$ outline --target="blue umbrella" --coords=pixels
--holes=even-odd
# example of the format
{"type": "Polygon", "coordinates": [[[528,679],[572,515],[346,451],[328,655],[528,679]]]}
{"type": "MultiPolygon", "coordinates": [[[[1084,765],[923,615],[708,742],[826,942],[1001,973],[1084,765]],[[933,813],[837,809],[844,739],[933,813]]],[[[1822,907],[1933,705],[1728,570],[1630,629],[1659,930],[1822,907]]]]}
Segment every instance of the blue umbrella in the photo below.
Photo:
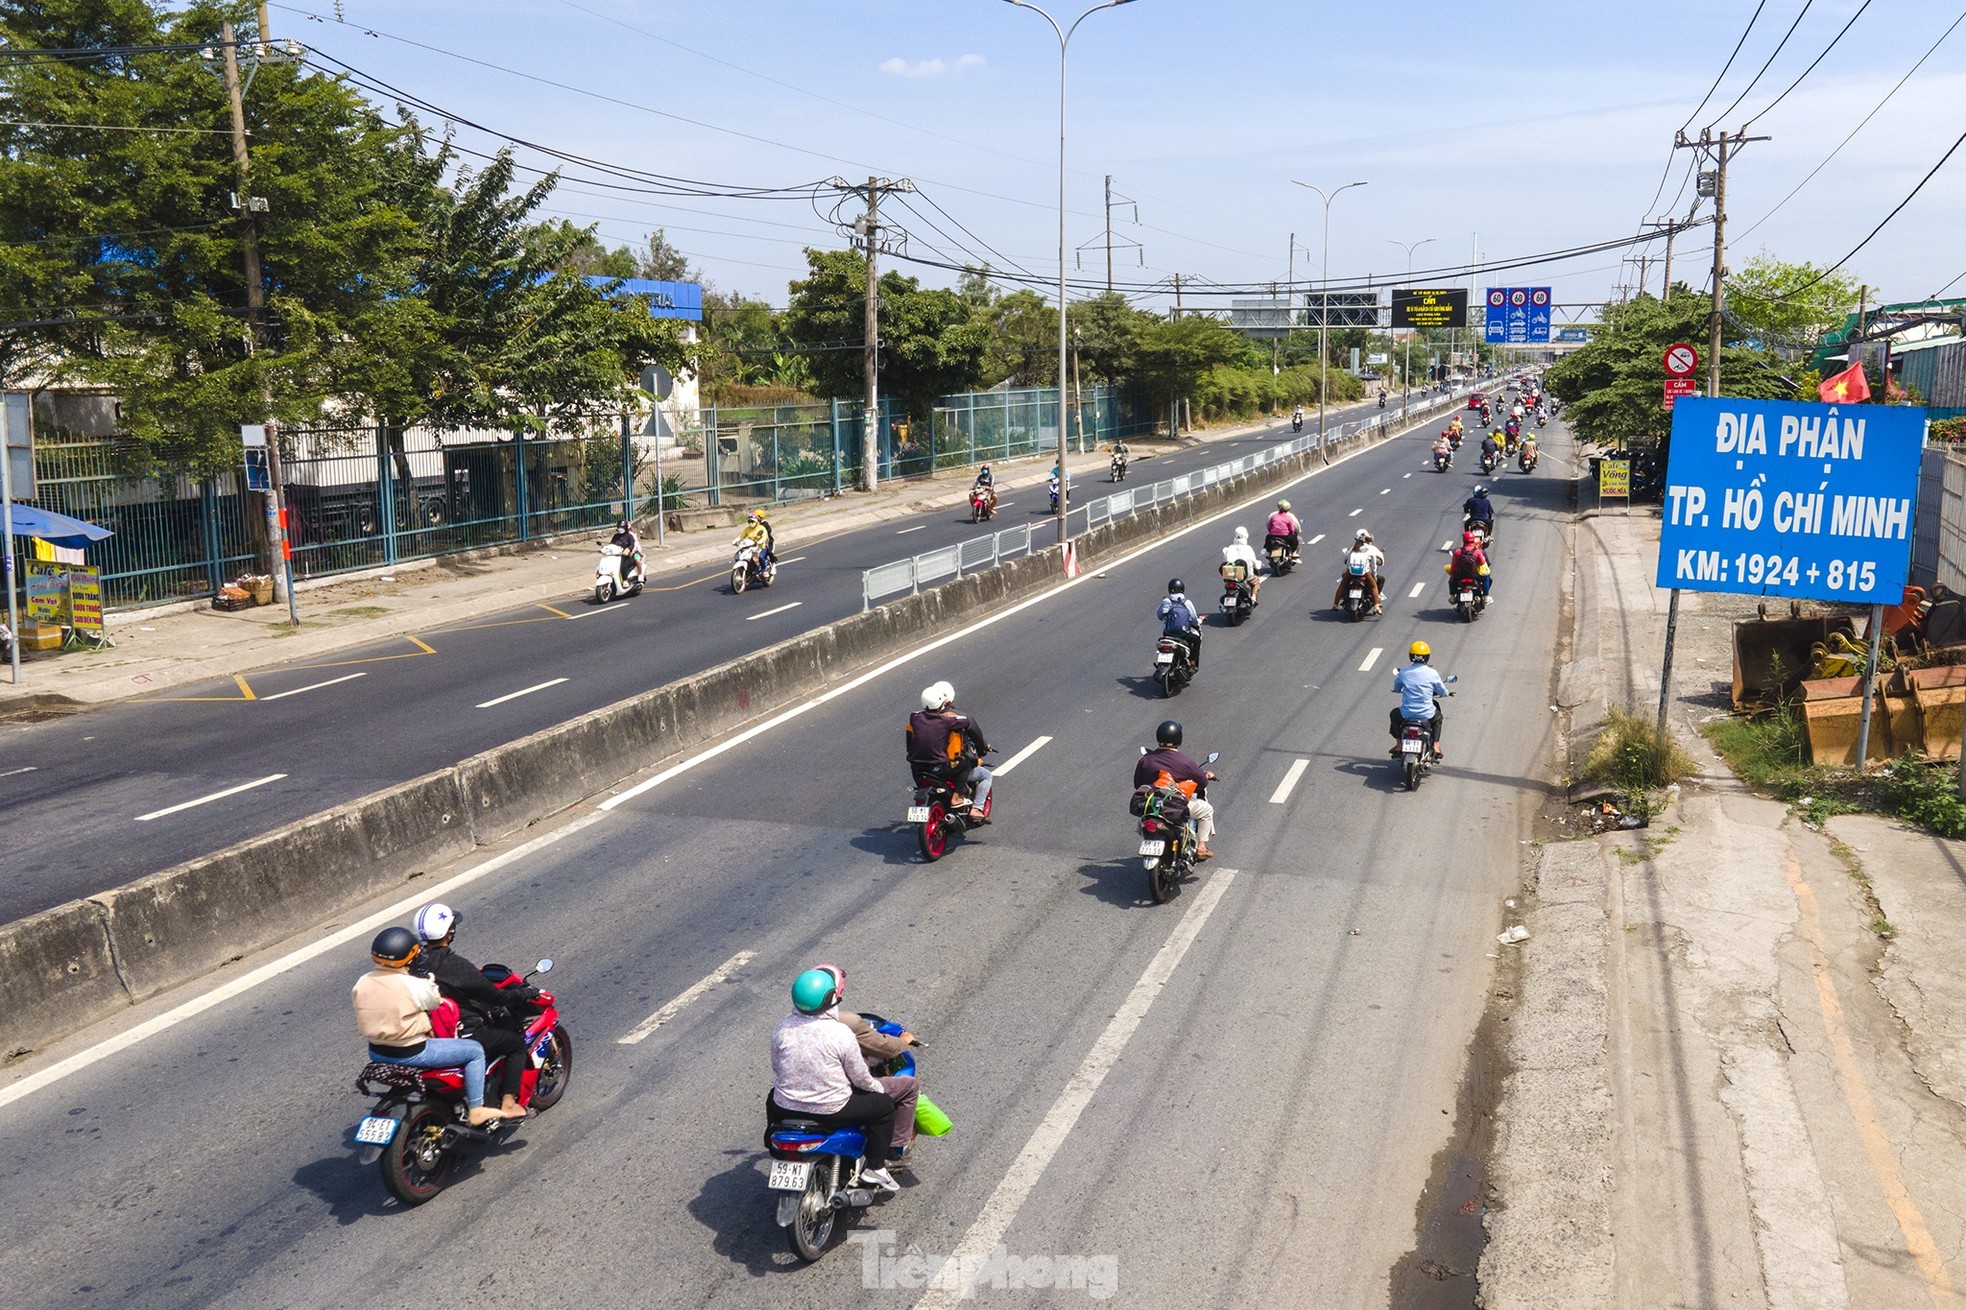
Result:
{"type": "Polygon", "coordinates": [[[112,530],[62,514],[19,503],[9,506],[13,532],[17,535],[37,537],[62,547],[79,549],[114,535],[112,530]]]}

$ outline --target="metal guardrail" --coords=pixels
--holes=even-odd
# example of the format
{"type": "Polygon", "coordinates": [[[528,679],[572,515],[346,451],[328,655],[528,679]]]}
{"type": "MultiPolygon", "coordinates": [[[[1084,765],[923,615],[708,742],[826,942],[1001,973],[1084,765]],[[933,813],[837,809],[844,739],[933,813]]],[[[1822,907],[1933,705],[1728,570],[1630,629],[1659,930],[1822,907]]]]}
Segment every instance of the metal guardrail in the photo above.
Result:
{"type": "MultiPolygon", "coordinates": [[[[918,594],[923,584],[963,576],[1034,551],[1033,524],[966,541],[863,571],[863,613],[883,598],[903,593],[918,594]]],[[[1154,483],[1122,491],[1086,502],[1087,530],[1102,526],[1121,516],[1173,502],[1225,480],[1243,477],[1266,465],[1319,447],[1318,436],[1302,436],[1242,457],[1154,483]]],[[[1372,428],[1405,427],[1456,407],[1474,387],[1467,387],[1427,402],[1344,424],[1326,430],[1325,445],[1335,445],[1372,428]]]]}

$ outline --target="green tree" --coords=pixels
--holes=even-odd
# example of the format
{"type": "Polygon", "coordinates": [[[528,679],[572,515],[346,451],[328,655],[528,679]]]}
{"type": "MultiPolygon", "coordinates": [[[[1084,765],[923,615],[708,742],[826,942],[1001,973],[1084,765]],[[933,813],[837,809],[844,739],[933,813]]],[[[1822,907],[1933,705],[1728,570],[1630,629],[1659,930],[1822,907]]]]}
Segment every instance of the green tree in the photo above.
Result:
{"type": "Polygon", "coordinates": [[[687,257],[670,243],[664,229],[658,228],[649,236],[646,250],[637,259],[635,273],[629,275],[648,279],[666,281],[701,281],[701,275],[691,270],[687,257]]]}
{"type": "Polygon", "coordinates": [[[1081,369],[1087,383],[1127,384],[1133,381],[1137,366],[1136,335],[1145,327],[1160,321],[1153,315],[1135,308],[1118,294],[1104,294],[1074,303],[1070,308],[1070,321],[1076,335],[1081,369]]]}
{"type": "MultiPolygon", "coordinates": [[[[774,356],[784,352],[785,341],[778,317],[765,301],[705,289],[704,324],[693,364],[705,397],[713,403],[724,403],[730,387],[764,383],[775,373],[774,356]]],[[[802,360],[796,372],[811,380],[802,360]]]]}
{"type": "MultiPolygon", "coordinates": [[[[1665,302],[1646,294],[1621,304],[1606,304],[1591,342],[1557,362],[1545,375],[1551,392],[1566,403],[1565,419],[1579,435],[1604,447],[1663,446],[1670,432],[1671,413],[1664,409],[1662,356],[1668,346],[1681,341],[1697,343],[1704,355],[1711,301],[1678,283],[1665,302]]],[[[1739,330],[1728,326],[1723,335],[1721,394],[1756,399],[1793,399],[1797,383],[1783,361],[1767,352],[1741,343],[1739,330]]]]}
{"type": "Polygon", "coordinates": [[[1007,384],[1014,387],[1053,387],[1057,385],[1058,317],[1055,305],[1043,295],[1030,289],[1021,289],[994,299],[977,320],[985,335],[986,346],[981,381],[987,385],[1007,384]]]}
{"type": "Polygon", "coordinates": [[[1169,404],[1186,396],[1204,374],[1220,365],[1246,361],[1250,348],[1244,337],[1213,319],[1192,316],[1177,320],[1154,320],[1139,325],[1133,334],[1134,378],[1158,400],[1169,404]]]}
{"type": "MultiPolygon", "coordinates": [[[[903,398],[912,412],[924,415],[939,395],[970,389],[980,380],[987,330],[972,320],[971,305],[956,291],[922,287],[917,280],[891,271],[880,277],[881,386],[885,392],[903,398]]],[[[861,395],[864,389],[862,354],[849,348],[864,342],[865,263],[856,252],[807,249],[808,276],[791,284],[788,308],[783,321],[786,338],[806,352],[815,387],[821,394],[845,397],[861,395]]]]}
{"type": "Polygon", "coordinates": [[[256,351],[244,326],[243,224],[229,202],[236,188],[225,91],[204,60],[184,50],[140,48],[213,42],[224,18],[244,19],[247,7],[200,0],[170,12],[133,0],[0,0],[0,41],[12,49],[103,49],[100,57],[3,61],[0,85],[9,115],[0,128],[0,317],[11,323],[7,352],[44,351],[64,376],[110,386],[120,397],[127,435],[151,458],[212,467],[236,462],[238,423],[269,416],[292,422],[319,412],[339,356],[359,340],[359,326],[404,285],[395,273],[417,237],[404,197],[430,180],[410,125],[389,122],[345,85],[292,64],[266,63],[255,74],[244,106],[252,144],[252,195],[267,202],[257,219],[267,295],[266,332],[256,351]]]}
{"type": "Polygon", "coordinates": [[[1742,332],[1765,346],[1813,350],[1828,331],[1840,327],[1861,301],[1861,290],[1855,276],[1842,272],[1826,274],[1811,263],[1788,263],[1763,252],[1748,260],[1742,269],[1726,280],[1726,305],[1729,315],[1742,332]]]}

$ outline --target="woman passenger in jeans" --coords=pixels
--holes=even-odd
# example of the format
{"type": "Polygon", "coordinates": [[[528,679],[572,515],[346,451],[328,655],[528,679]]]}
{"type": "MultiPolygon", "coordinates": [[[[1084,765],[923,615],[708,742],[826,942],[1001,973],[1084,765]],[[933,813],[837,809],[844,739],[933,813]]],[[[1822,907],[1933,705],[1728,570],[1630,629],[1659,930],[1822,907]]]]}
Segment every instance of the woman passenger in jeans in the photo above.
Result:
{"type": "Polygon", "coordinates": [[[372,942],[371,955],[377,967],[354,984],[353,999],[359,1031],[368,1042],[372,1061],[416,1069],[440,1069],[463,1065],[469,1125],[478,1127],[507,1118],[523,1118],[483,1105],[487,1062],[483,1046],[477,1040],[434,1037],[430,1013],[444,1002],[435,982],[407,972],[422,947],[414,933],[400,926],[384,929],[372,942]]]}

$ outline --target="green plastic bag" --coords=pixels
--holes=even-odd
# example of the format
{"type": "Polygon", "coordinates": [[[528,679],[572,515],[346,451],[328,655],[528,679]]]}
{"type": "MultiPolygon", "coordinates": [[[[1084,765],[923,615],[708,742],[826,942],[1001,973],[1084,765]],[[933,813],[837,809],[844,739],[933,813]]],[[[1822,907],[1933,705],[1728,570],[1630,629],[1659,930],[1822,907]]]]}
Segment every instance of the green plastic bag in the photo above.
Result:
{"type": "Polygon", "coordinates": [[[927,1097],[918,1094],[915,1115],[915,1125],[917,1132],[928,1136],[939,1137],[947,1134],[953,1129],[953,1121],[927,1097]]]}

